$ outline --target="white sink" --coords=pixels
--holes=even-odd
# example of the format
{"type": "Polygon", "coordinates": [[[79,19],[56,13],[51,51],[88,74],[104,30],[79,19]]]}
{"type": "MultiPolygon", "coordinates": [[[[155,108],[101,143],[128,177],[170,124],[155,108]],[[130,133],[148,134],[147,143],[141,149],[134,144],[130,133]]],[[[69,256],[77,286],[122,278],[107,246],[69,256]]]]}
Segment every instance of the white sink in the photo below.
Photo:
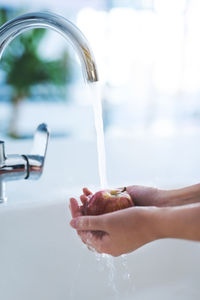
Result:
{"type": "MultiPolygon", "coordinates": [[[[8,203],[0,205],[0,299],[5,300],[86,300],[120,299],[149,300],[153,299],[172,300],[200,299],[199,279],[200,275],[200,243],[177,240],[163,240],[148,244],[126,257],[113,258],[101,258],[94,253],[89,251],[80,241],[74,230],[69,227],[70,218],[68,206],[69,197],[80,192],[80,187],[90,183],[98,185],[98,177],[91,171],[96,169],[96,165],[89,165],[87,171],[83,170],[89,161],[96,162],[95,146],[84,142],[79,146],[74,142],[64,142],[54,141],[50,146],[45,172],[41,181],[11,183],[7,185],[8,203]],[[83,153],[78,161],[78,146],[83,153]],[[56,159],[56,149],[59,149],[59,155],[56,159]],[[83,160],[82,158],[87,152],[88,156],[83,160]],[[74,154],[77,161],[71,160],[74,154]],[[64,160],[67,165],[61,165],[64,160]]],[[[134,183],[138,173],[138,183],[146,184],[150,175],[154,176],[153,159],[147,165],[149,153],[154,153],[150,147],[145,157],[146,148],[141,148],[145,151],[139,155],[143,156],[143,163],[137,164],[139,152],[137,152],[138,144],[128,148],[123,141],[123,150],[132,151],[129,155],[129,161],[125,161],[128,156],[126,152],[123,159],[117,165],[119,148],[114,152],[117,143],[110,143],[108,152],[113,154],[108,157],[110,178],[112,178],[110,169],[115,167],[122,172],[113,171],[113,178],[112,185],[127,181],[134,183]],[[122,176],[128,167],[130,167],[125,176],[122,176]],[[144,179],[142,182],[142,174],[144,174],[144,179]]],[[[173,170],[171,177],[171,163],[162,161],[166,168],[160,172],[160,182],[166,182],[171,187],[171,182],[167,178],[171,180],[175,177],[175,171],[180,175],[174,185],[180,185],[185,173],[183,185],[188,181],[196,180],[199,167],[194,161],[188,176],[186,165],[181,166],[181,160],[185,157],[182,151],[180,162],[180,169],[173,170]],[[192,169],[194,173],[191,178],[192,169]]],[[[20,151],[25,147],[21,144],[15,147],[20,151]]],[[[185,159],[190,156],[192,154],[187,152],[185,159]]],[[[162,156],[166,158],[166,153],[162,152],[162,156]]],[[[191,151],[198,151],[197,147],[191,151]]],[[[159,169],[157,165],[157,174],[159,174],[159,169]]],[[[151,178],[150,183],[155,182],[151,178]]]]}
{"type": "Polygon", "coordinates": [[[9,300],[36,300],[97,299],[120,299],[182,299],[199,299],[200,295],[199,285],[200,271],[199,265],[200,257],[200,247],[198,243],[192,242],[173,240],[158,241],[148,245],[123,258],[107,259],[101,259],[82,245],[77,236],[68,224],[70,218],[66,201],[60,201],[56,204],[50,203],[46,205],[22,206],[18,209],[11,209],[7,207],[1,207],[0,216],[0,299],[9,300]],[[111,262],[114,261],[114,270],[111,262]]]}

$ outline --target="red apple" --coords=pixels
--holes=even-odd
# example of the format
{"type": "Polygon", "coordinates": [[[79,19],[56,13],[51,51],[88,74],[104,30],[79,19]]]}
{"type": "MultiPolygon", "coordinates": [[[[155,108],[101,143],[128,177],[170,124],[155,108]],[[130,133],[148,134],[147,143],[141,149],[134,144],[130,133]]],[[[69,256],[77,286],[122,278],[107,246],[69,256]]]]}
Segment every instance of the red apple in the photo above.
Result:
{"type": "Polygon", "coordinates": [[[83,208],[83,214],[86,215],[98,215],[112,212],[134,206],[134,204],[133,200],[129,194],[127,193],[125,188],[121,189],[109,190],[110,189],[99,191],[97,192],[90,197],[89,200],[84,203],[83,208]]]}
{"type": "MultiPolygon", "coordinates": [[[[105,190],[99,191],[92,195],[88,197],[88,201],[86,201],[83,205],[82,209],[83,215],[99,215],[112,212],[130,207],[134,206],[134,204],[133,200],[130,195],[126,192],[126,188],[122,188],[124,189],[109,190],[105,190]]],[[[102,238],[106,233],[102,231],[90,231],[98,238],[102,238]]]]}

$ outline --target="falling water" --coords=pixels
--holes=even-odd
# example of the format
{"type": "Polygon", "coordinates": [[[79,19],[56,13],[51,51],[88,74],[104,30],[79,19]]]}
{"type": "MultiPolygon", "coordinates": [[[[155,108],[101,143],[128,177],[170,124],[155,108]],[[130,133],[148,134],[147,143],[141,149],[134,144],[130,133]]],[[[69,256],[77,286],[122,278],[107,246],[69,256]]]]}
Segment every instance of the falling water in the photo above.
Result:
{"type": "Polygon", "coordinates": [[[119,300],[119,291],[116,282],[116,270],[114,262],[114,258],[109,255],[105,254],[99,254],[95,253],[96,258],[99,265],[98,268],[100,272],[104,271],[107,277],[107,283],[110,288],[111,288],[113,296],[114,297],[113,300],[119,300]]]}
{"type": "Polygon", "coordinates": [[[103,120],[102,115],[102,106],[101,91],[99,82],[95,82],[90,85],[91,89],[91,93],[93,106],[94,110],[94,116],[96,132],[97,144],[98,160],[98,164],[100,181],[100,185],[102,189],[105,189],[107,186],[106,165],[105,145],[104,136],[103,120]]]}
{"type": "MultiPolygon", "coordinates": [[[[100,181],[100,185],[102,189],[107,188],[106,163],[105,147],[103,122],[102,113],[102,106],[101,91],[100,84],[96,82],[90,85],[90,94],[92,98],[91,100],[93,104],[94,112],[94,116],[96,132],[97,146],[98,160],[98,164],[100,181]]],[[[107,281],[108,285],[112,290],[113,296],[113,300],[118,300],[120,297],[120,292],[118,288],[118,284],[117,281],[122,282],[122,281],[126,282],[126,291],[130,291],[132,287],[132,279],[129,271],[127,265],[126,256],[124,256],[120,259],[121,263],[120,262],[121,267],[120,278],[115,266],[114,259],[113,257],[104,254],[102,255],[95,253],[96,258],[99,266],[99,270],[104,272],[108,275],[107,281]]]]}
{"type": "Polygon", "coordinates": [[[97,262],[97,267],[100,272],[104,272],[107,284],[107,286],[111,289],[112,293],[112,297],[108,299],[111,300],[128,299],[132,299],[133,296],[135,292],[135,288],[133,278],[133,270],[129,267],[127,255],[123,255],[116,260],[111,256],[110,255],[102,254],[104,255],[95,253],[95,255],[97,262]]]}

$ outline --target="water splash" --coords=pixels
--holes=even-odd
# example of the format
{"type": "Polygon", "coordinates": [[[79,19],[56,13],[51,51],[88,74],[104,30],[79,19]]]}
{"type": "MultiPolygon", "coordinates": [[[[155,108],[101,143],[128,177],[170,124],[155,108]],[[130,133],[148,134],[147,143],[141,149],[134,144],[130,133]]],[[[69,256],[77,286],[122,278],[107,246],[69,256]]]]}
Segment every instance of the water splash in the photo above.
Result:
{"type": "Polygon", "coordinates": [[[127,255],[123,255],[119,258],[121,259],[122,273],[121,271],[122,276],[122,280],[126,283],[126,288],[125,286],[126,291],[126,295],[128,298],[131,294],[132,296],[134,291],[135,293],[135,287],[133,281],[134,283],[132,272],[134,271],[129,269],[128,258],[128,256],[127,255]]]}
{"type": "Polygon", "coordinates": [[[124,300],[127,299],[132,299],[132,298],[135,293],[135,289],[132,272],[134,271],[129,269],[128,259],[128,255],[123,255],[119,257],[116,259],[109,255],[95,253],[95,255],[98,265],[97,267],[100,272],[104,272],[105,273],[107,277],[106,281],[112,292],[113,296],[112,295],[112,300],[118,300],[123,298],[124,300]]]}
{"type": "Polygon", "coordinates": [[[96,258],[98,263],[98,267],[99,271],[103,272],[104,271],[107,275],[108,277],[107,284],[111,289],[113,294],[114,300],[118,300],[121,298],[119,298],[120,296],[119,291],[117,287],[116,278],[115,278],[117,273],[116,268],[114,263],[114,259],[112,256],[105,254],[101,254],[95,253],[96,258]]]}

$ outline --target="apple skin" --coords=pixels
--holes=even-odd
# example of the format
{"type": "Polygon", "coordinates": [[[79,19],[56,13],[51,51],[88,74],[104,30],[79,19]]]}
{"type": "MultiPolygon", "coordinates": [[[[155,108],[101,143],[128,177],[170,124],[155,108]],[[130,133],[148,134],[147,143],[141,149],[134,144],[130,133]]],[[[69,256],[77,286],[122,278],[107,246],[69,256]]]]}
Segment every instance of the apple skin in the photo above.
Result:
{"type": "MultiPolygon", "coordinates": [[[[90,196],[88,196],[88,201],[87,201],[83,204],[82,211],[83,215],[99,215],[109,213],[134,206],[134,202],[130,195],[126,192],[126,188],[122,188],[122,189],[109,190],[105,190],[99,191],[94,194],[90,196]]],[[[96,237],[101,239],[106,233],[102,231],[91,231],[96,237]]]]}
{"type": "Polygon", "coordinates": [[[129,194],[127,193],[125,188],[121,189],[109,190],[105,190],[99,191],[89,197],[88,201],[85,202],[83,206],[83,214],[86,215],[99,215],[112,212],[130,207],[134,206],[134,204],[133,200],[129,194]]]}

